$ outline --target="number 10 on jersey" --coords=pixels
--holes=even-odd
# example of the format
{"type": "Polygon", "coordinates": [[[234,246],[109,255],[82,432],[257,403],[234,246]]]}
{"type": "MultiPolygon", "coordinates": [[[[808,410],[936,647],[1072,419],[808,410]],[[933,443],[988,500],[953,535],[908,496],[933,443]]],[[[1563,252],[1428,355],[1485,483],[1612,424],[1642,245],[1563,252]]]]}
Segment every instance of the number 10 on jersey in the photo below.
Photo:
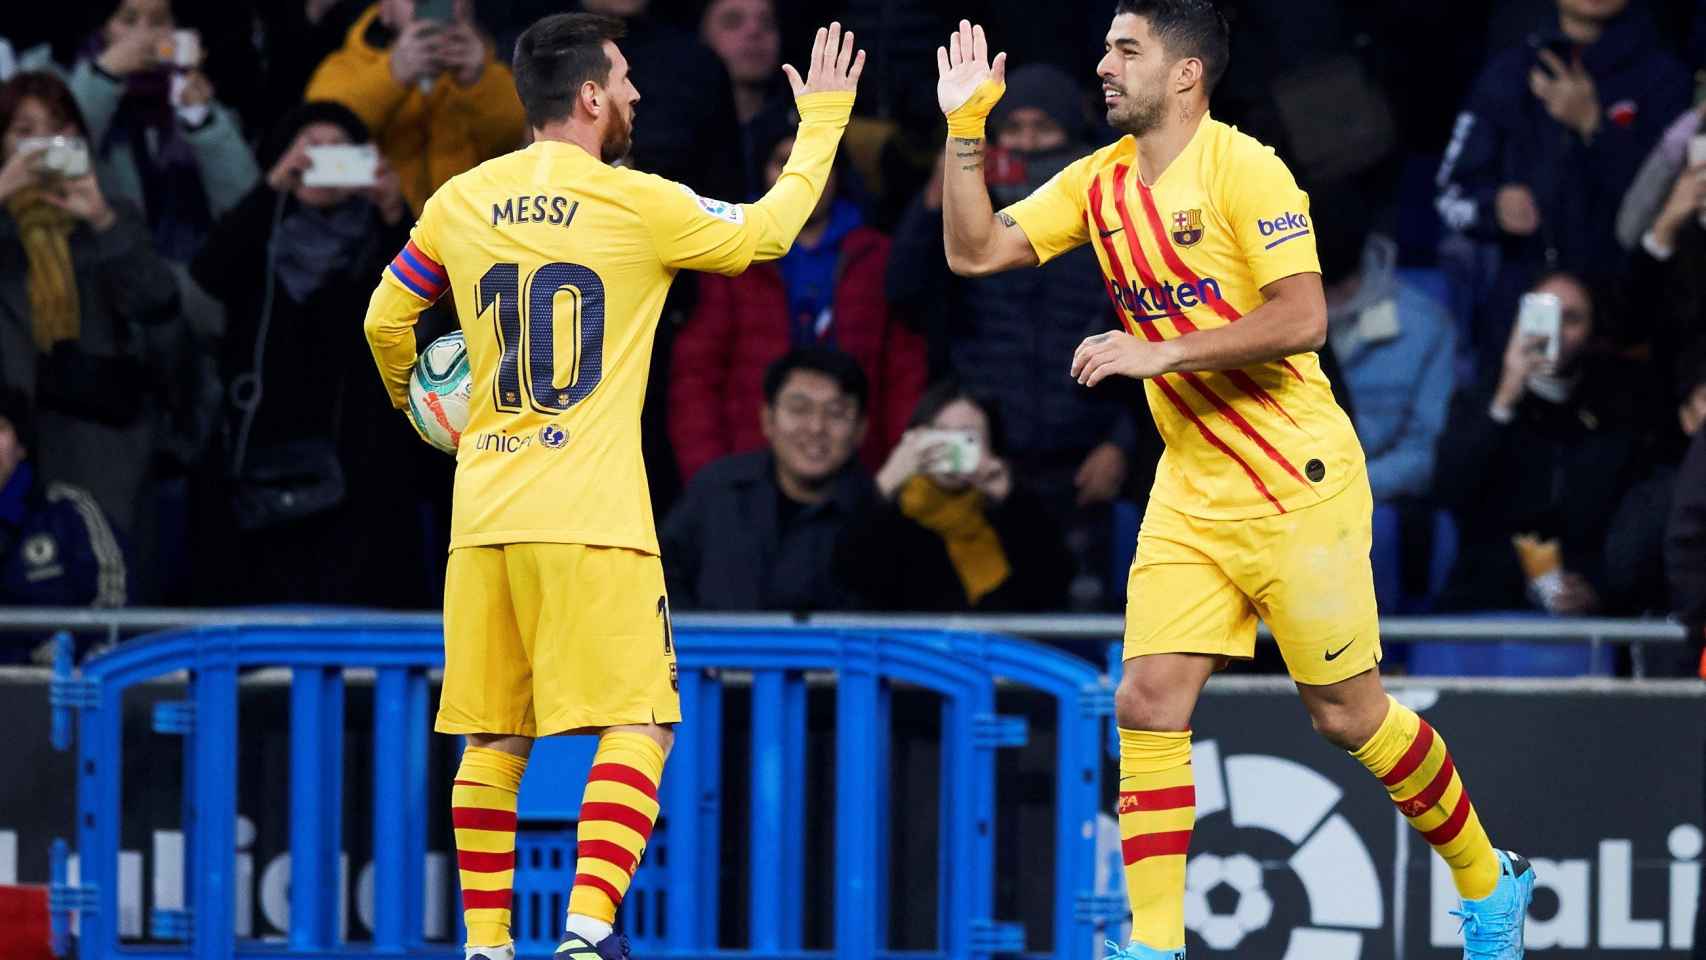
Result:
{"type": "Polygon", "coordinates": [[[477,284],[477,314],[483,318],[495,305],[495,330],[501,350],[494,386],[493,402],[500,412],[523,413],[524,403],[543,415],[562,413],[591,394],[601,380],[605,303],[603,280],[586,266],[557,262],[544,264],[522,279],[519,263],[499,261],[488,269],[477,284]],[[575,374],[565,387],[555,383],[556,311],[558,294],[568,294],[573,301],[572,321],[577,323],[575,374]],[[524,353],[527,376],[522,376],[524,353]]]}

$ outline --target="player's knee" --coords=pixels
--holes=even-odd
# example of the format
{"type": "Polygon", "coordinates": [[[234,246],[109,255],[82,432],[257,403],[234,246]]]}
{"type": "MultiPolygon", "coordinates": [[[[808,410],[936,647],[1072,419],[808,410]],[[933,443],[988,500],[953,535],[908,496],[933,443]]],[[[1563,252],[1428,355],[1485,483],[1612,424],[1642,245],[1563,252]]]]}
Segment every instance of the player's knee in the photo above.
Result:
{"type": "Polygon", "coordinates": [[[1363,725],[1356,711],[1347,705],[1329,704],[1315,704],[1310,707],[1310,714],[1314,730],[1330,743],[1342,749],[1352,751],[1360,747],[1367,738],[1362,729],[1363,725]]]}
{"type": "Polygon", "coordinates": [[[1172,714],[1177,712],[1169,709],[1165,692],[1156,685],[1140,679],[1128,677],[1122,680],[1115,693],[1115,711],[1117,724],[1120,728],[1129,730],[1160,731],[1184,729],[1184,722],[1172,714]]]}

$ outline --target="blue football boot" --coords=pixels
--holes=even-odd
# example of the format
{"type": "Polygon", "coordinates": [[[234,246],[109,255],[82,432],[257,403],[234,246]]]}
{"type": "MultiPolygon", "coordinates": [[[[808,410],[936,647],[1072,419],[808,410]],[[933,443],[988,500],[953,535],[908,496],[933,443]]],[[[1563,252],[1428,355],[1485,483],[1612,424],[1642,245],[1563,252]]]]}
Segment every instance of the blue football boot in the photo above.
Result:
{"type": "Polygon", "coordinates": [[[1186,954],[1183,947],[1173,950],[1158,950],[1144,945],[1135,941],[1123,946],[1111,940],[1104,943],[1108,953],[1105,960],[1185,960],[1186,954]]]}
{"type": "Polygon", "coordinates": [[[1462,920],[1461,930],[1464,940],[1464,960],[1520,960],[1524,955],[1524,927],[1533,893],[1535,874],[1530,863],[1516,853],[1497,851],[1501,866],[1500,876],[1494,891],[1482,899],[1461,901],[1461,910],[1451,913],[1462,920]]]}

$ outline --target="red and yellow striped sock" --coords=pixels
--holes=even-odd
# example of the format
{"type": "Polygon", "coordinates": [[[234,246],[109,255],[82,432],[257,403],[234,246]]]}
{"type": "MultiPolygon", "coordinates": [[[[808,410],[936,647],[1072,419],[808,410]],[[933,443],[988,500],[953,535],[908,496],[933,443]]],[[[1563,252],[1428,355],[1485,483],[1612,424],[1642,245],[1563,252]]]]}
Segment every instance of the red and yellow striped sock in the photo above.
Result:
{"type": "Polygon", "coordinates": [[[628,732],[609,732],[601,738],[584,793],[578,832],[576,874],[567,912],[611,924],[641,860],[659,811],[658,790],[665,758],[662,746],[646,735],[628,732]]]}
{"type": "Polygon", "coordinates": [[[1478,900],[1492,892],[1500,876],[1500,864],[1454,764],[1445,742],[1418,714],[1389,697],[1389,710],[1377,733],[1352,755],[1380,779],[1400,811],[1450,867],[1460,897],[1478,900]]]}
{"type": "Polygon", "coordinates": [[[1187,855],[1195,818],[1195,797],[1190,732],[1154,732],[1120,729],[1120,787],[1118,809],[1126,884],[1132,912],[1132,940],[1158,950],[1182,949],[1185,945],[1183,906],[1187,855]]]}
{"type": "Polygon", "coordinates": [[[517,796],[527,759],[493,749],[470,746],[464,751],[452,788],[452,817],[457,851],[468,947],[499,946],[510,943],[511,903],[514,867],[517,796]]]}

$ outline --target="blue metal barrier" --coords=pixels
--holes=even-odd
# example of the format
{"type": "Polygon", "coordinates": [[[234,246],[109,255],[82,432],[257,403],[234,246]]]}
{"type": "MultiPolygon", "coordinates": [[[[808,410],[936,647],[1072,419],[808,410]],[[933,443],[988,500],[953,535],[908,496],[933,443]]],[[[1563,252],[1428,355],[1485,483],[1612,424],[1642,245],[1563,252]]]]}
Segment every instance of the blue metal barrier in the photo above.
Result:
{"type": "MultiPolygon", "coordinates": [[[[81,958],[144,955],[153,958],[457,957],[458,946],[423,942],[430,671],[442,666],[442,637],[435,617],[357,617],[307,625],[214,627],[169,632],[135,641],[90,660],[75,674],[62,662],[54,685],[56,724],[74,717],[78,755],[77,840],[81,881],[57,887],[59,915],[77,908],[81,958]],[[155,936],[187,943],[124,947],[117,933],[117,869],[122,786],[122,696],[135,684],[181,670],[190,672],[188,700],[156,710],[155,730],[184,738],[185,911],[150,917],[155,936]],[[238,673],[257,666],[292,669],[289,812],[292,880],[287,945],[236,940],[234,922],[238,673]],[[344,670],[374,670],[373,797],[374,924],[372,942],[339,943],[344,670]]],[[[669,890],[664,924],[648,924],[647,958],[887,958],[890,687],[910,684],[939,694],[943,711],[936,951],[906,956],[972,960],[1025,951],[1025,930],[994,918],[995,752],[1025,742],[1024,721],[995,714],[997,679],[1037,690],[1054,699],[1057,736],[1053,957],[1083,957],[1101,920],[1102,899],[1091,895],[1096,815],[1100,804],[1099,720],[1111,712],[1110,685],[1098,667],[1040,644],[1001,635],[936,631],[682,626],[677,633],[684,720],[662,786],[670,854],[650,859],[635,883],[669,890]],[[751,673],[753,699],[748,950],[718,949],[721,791],[721,749],[721,671],[751,673]],[[805,871],[805,675],[833,671],[836,685],[834,951],[810,952],[802,944],[803,911],[832,907],[801,902],[805,871]]]]}

